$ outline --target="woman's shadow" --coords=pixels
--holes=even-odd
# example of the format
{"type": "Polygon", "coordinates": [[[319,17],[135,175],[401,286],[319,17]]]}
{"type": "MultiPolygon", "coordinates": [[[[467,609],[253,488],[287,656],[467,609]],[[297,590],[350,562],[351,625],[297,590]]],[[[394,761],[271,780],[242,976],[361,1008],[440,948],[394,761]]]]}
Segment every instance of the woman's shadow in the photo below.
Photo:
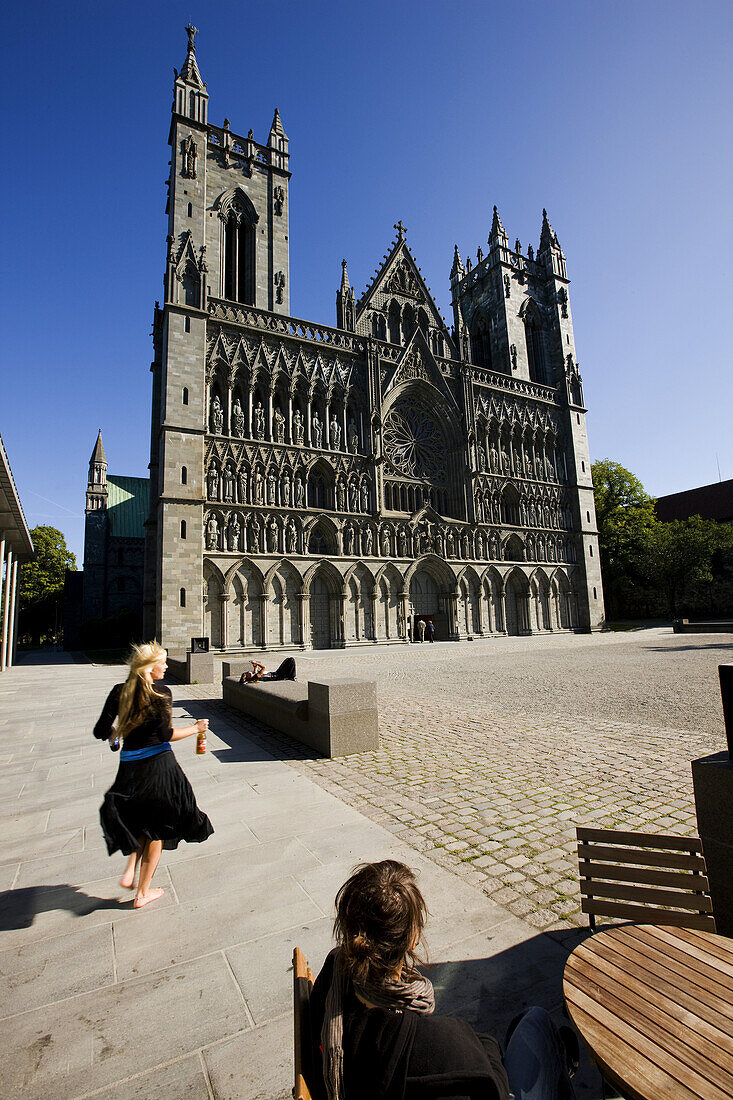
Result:
{"type": "Polygon", "coordinates": [[[132,902],[97,897],[84,893],[80,888],[66,884],[53,886],[31,886],[0,893],[0,931],[28,928],[32,926],[38,913],[56,910],[65,910],[77,917],[85,916],[98,910],[125,910],[130,908],[132,902]]]}

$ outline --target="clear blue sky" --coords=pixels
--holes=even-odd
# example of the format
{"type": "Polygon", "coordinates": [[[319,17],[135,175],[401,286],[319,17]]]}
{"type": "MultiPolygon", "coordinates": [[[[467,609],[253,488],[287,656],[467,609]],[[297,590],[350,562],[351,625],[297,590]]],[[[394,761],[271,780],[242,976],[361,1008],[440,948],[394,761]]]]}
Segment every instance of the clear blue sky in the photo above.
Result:
{"type": "Polygon", "coordinates": [[[59,526],[81,559],[87,462],[101,426],[111,472],[146,476],[148,456],[152,306],[162,289],[169,117],[174,67],[184,62],[187,20],[198,25],[197,58],[210,93],[210,119],[266,141],[275,105],[279,107],[291,147],[291,309],[296,316],[333,324],[342,256],[358,294],[387,250],[399,217],[443,314],[450,320],[449,276],[454,242],[464,256],[485,245],[495,202],[510,238],[537,245],[544,205],[567,255],[578,353],[585,386],[591,454],[621,461],[657,496],[716,480],[733,477],[730,270],[733,230],[731,126],[733,3],[665,0],[402,0],[335,3],[282,0],[277,3],[77,0],[74,4],[28,2],[6,11],[0,39],[4,88],[2,359],[0,426],[30,524],[59,526]]]}

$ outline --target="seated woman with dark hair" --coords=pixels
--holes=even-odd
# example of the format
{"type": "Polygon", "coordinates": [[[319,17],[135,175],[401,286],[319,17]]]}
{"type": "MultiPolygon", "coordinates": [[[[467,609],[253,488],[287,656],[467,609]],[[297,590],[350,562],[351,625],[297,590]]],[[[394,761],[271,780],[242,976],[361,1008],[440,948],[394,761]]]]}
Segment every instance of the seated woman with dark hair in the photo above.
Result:
{"type": "Polygon", "coordinates": [[[424,928],[428,910],[410,867],[391,859],[359,867],[337,893],[334,931],[338,945],[328,956],[314,984],[311,999],[311,1024],[313,1039],[313,1093],[316,1100],[464,1100],[562,1100],[574,1097],[567,1070],[567,1058],[559,1035],[544,1009],[534,1008],[514,1024],[504,1068],[498,1043],[491,1036],[480,1036],[464,1021],[434,1014],[433,984],[415,968],[416,953],[424,928]]]}

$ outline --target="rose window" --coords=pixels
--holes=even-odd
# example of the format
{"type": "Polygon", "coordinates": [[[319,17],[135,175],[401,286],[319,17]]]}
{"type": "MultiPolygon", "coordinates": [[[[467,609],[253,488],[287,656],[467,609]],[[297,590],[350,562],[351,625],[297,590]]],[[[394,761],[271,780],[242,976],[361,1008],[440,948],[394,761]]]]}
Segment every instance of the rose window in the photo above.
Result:
{"type": "Polygon", "coordinates": [[[433,480],[442,480],[445,476],[445,440],[439,424],[425,407],[401,404],[390,411],[384,421],[383,438],[385,456],[396,472],[410,477],[433,480]]]}

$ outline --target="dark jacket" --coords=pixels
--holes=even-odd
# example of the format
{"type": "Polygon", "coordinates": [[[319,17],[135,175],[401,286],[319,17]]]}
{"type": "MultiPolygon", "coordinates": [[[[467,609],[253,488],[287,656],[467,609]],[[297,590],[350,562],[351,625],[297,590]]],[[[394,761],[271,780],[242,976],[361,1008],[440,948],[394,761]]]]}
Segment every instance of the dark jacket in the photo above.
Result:
{"type": "MultiPolygon", "coordinates": [[[[467,1023],[450,1017],[368,1008],[359,1000],[349,983],[344,1005],[344,1100],[448,1100],[508,1100],[510,1094],[498,1044],[489,1036],[479,1037],[467,1023]]],[[[322,1074],[321,1028],[333,971],[333,956],[331,952],[316,980],[311,997],[311,1027],[313,1039],[313,1066],[311,1087],[315,1100],[326,1100],[327,1095],[322,1074]]]]}

